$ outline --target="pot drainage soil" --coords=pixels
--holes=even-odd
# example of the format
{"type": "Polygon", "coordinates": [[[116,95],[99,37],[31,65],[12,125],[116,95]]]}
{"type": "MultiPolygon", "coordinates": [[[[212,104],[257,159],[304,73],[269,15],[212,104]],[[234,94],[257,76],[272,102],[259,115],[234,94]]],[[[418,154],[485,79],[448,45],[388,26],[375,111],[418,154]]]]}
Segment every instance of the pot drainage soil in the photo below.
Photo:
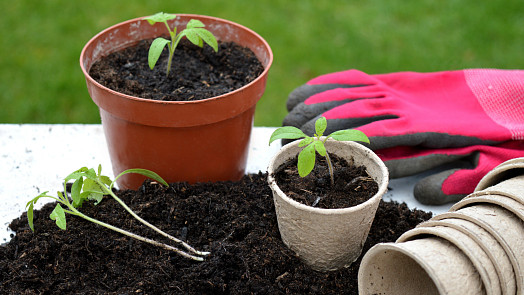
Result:
{"type": "Polygon", "coordinates": [[[183,38],[175,51],[169,78],[165,74],[168,56],[167,48],[165,48],[153,71],[149,68],[147,58],[151,40],[142,41],[136,45],[111,54],[94,63],[89,72],[90,76],[102,85],[118,92],[133,96],[157,100],[172,101],[186,101],[199,100],[224,94],[242,87],[255,79],[263,72],[264,68],[251,50],[230,42],[219,42],[218,54],[206,44],[202,49],[183,38]]]}
{"type": "MultiPolygon", "coordinates": [[[[279,235],[271,192],[267,184],[267,174],[258,173],[245,176],[241,181],[197,184],[174,183],[166,190],[159,185],[146,182],[138,191],[123,191],[118,193],[126,203],[142,217],[174,236],[181,237],[198,249],[212,251],[211,256],[204,262],[196,262],[185,259],[171,252],[131,239],[78,218],[68,217],[67,231],[60,230],[48,216],[55,206],[50,203],[35,213],[35,234],[29,229],[25,213],[9,225],[17,234],[6,246],[0,248],[0,294],[251,294],[357,294],[357,276],[360,259],[348,268],[336,272],[320,273],[311,270],[300,261],[282,242],[279,235]]],[[[378,242],[393,242],[403,233],[431,217],[431,213],[417,210],[409,210],[405,204],[382,201],[362,253],[378,242]]],[[[111,199],[106,199],[96,207],[86,203],[81,210],[91,216],[148,237],[160,238],[133,219],[111,199]]]]}

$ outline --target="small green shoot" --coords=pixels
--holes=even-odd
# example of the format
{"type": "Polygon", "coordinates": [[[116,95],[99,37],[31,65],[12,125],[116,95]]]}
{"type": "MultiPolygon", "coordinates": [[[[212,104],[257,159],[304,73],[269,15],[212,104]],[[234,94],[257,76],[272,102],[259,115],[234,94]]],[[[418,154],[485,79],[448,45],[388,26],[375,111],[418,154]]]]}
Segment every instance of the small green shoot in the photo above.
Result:
{"type": "Polygon", "coordinates": [[[203,48],[204,42],[213,48],[217,53],[218,49],[218,44],[216,39],[213,34],[204,28],[205,26],[200,20],[192,19],[187,23],[186,28],[177,34],[177,30],[176,26],[172,31],[167,22],[169,20],[175,19],[177,15],[160,12],[156,14],[143,19],[147,20],[152,25],[158,22],[164,23],[169,33],[171,40],[168,40],[160,37],[155,39],[150,46],[148,57],[148,62],[150,69],[154,68],[165,46],[168,45],[169,53],[168,62],[166,72],[166,76],[168,76],[170,71],[171,65],[175,50],[179,42],[185,36],[191,43],[203,48]]]}
{"type": "Polygon", "coordinates": [[[130,169],[125,171],[120,174],[113,180],[106,176],[102,175],[102,168],[100,164],[97,171],[83,167],[67,176],[64,180],[63,187],[65,193],[57,192],[57,197],[49,196],[47,191],[37,196],[26,204],[28,222],[32,231],[34,231],[33,214],[34,206],[40,198],[49,198],[54,200],[58,203],[50,215],[51,219],[56,221],[57,226],[63,230],[66,230],[66,214],[75,215],[97,224],[141,241],[149,243],[177,253],[188,258],[199,261],[203,261],[203,257],[211,253],[198,251],[186,243],[164,232],[141,218],[124,203],[113,191],[113,187],[117,179],[126,174],[131,173],[137,173],[150,178],[167,187],[168,185],[159,175],[151,171],[144,169],[130,169]],[[160,234],[183,246],[189,253],[178,248],[143,237],[87,216],[78,210],[84,201],[94,201],[95,205],[102,201],[107,194],[115,199],[126,211],[143,224],[149,227],[160,234]],[[66,192],[66,184],[72,179],[74,182],[71,187],[71,197],[69,198],[66,192]]]}
{"type": "Polygon", "coordinates": [[[327,127],[327,121],[325,117],[320,117],[315,123],[315,130],[316,132],[313,137],[307,136],[303,131],[296,127],[288,126],[280,127],[273,132],[270,138],[269,144],[278,139],[294,139],[305,138],[299,143],[299,147],[304,147],[304,149],[299,153],[297,166],[299,174],[302,177],[308,176],[315,166],[316,152],[320,155],[326,158],[331,179],[331,183],[334,184],[334,180],[333,167],[328,153],[325,147],[325,142],[330,138],[340,141],[357,141],[369,143],[369,138],[361,131],[353,129],[339,130],[328,135],[323,139],[321,138],[327,127]]]}

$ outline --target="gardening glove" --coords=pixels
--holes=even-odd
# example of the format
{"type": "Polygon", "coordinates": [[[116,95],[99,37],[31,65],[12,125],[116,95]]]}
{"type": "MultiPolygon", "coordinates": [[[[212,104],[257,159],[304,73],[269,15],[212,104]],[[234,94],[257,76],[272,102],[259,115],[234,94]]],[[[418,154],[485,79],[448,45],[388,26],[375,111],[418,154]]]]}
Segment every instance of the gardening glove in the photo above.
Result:
{"type": "Polygon", "coordinates": [[[397,73],[371,76],[355,70],[329,74],[314,79],[292,92],[288,100],[289,115],[284,119],[284,125],[295,126],[310,134],[314,133],[314,122],[321,114],[329,120],[327,133],[340,129],[355,128],[362,130],[371,138],[371,147],[385,160],[392,178],[402,177],[425,171],[443,164],[453,162],[456,169],[426,178],[414,187],[416,198],[424,204],[440,204],[455,201],[472,192],[475,184],[490,167],[519,152],[502,152],[499,157],[483,155],[491,148],[479,144],[494,144],[511,139],[523,139],[524,135],[524,71],[512,70],[472,70],[430,73],[397,73]],[[476,145],[465,150],[452,148],[476,145]],[[472,179],[464,181],[471,173],[472,179]],[[446,150],[432,150],[427,148],[437,148],[446,150]],[[468,166],[469,170],[457,170],[468,166]]]}
{"type": "Polygon", "coordinates": [[[451,169],[424,178],[417,183],[414,188],[414,196],[420,203],[431,205],[438,205],[457,201],[469,194],[473,193],[476,186],[483,176],[500,164],[510,159],[524,157],[524,141],[509,141],[495,146],[479,145],[458,148],[436,149],[427,149],[416,147],[395,147],[376,151],[377,155],[384,161],[390,173],[400,177],[410,175],[436,167],[446,162],[450,162],[451,169]]]}
{"type": "Polygon", "coordinates": [[[290,94],[287,103],[288,113],[282,125],[299,127],[307,134],[314,134],[314,123],[320,115],[329,120],[326,134],[337,130],[353,128],[359,129],[370,137],[371,149],[376,150],[399,146],[415,146],[429,148],[447,148],[477,145],[492,145],[510,140],[524,139],[524,70],[471,69],[467,70],[427,73],[405,72],[375,75],[369,75],[357,70],[351,70],[324,75],[316,78],[299,87],[290,94]]]}

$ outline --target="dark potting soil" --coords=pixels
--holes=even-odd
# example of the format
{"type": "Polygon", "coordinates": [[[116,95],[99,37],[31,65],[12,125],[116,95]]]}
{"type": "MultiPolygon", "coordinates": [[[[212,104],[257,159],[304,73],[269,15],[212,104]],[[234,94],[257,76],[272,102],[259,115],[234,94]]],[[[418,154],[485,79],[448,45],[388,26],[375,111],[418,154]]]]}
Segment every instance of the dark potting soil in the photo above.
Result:
{"type": "MultiPolygon", "coordinates": [[[[271,192],[267,184],[267,174],[245,175],[241,181],[197,184],[174,183],[167,189],[147,181],[138,191],[121,191],[117,194],[140,216],[174,236],[180,237],[199,250],[205,250],[213,252],[204,262],[197,262],[183,258],[173,252],[132,239],[79,218],[67,215],[67,231],[61,231],[49,217],[55,204],[48,204],[35,212],[35,234],[29,229],[25,212],[9,226],[17,233],[7,245],[0,247],[0,294],[357,294],[357,276],[360,259],[349,267],[335,272],[321,273],[313,271],[296,258],[280,239],[271,192]]],[[[394,241],[403,233],[431,217],[431,213],[408,209],[406,205],[382,201],[364,247],[363,254],[375,243],[394,241]]],[[[86,204],[80,209],[88,215],[147,237],[164,240],[131,217],[110,197],[98,205],[86,204]]]]}
{"type": "Polygon", "coordinates": [[[317,153],[315,166],[311,173],[305,177],[300,177],[297,167],[297,157],[282,166],[275,174],[275,179],[280,188],[286,195],[300,203],[310,206],[330,209],[351,207],[357,205],[366,201],[375,195],[378,191],[378,185],[373,178],[370,177],[364,166],[356,166],[347,162],[346,160],[335,155],[330,156],[333,168],[334,180],[334,184],[332,185],[327,163],[325,157],[321,157],[317,153]]]}
{"type": "Polygon", "coordinates": [[[207,44],[202,48],[192,44],[187,39],[182,39],[175,51],[169,76],[165,76],[168,57],[168,50],[166,46],[153,71],[148,66],[148,51],[152,40],[143,40],[136,45],[108,55],[95,62],[88,73],[94,80],[107,87],[118,92],[138,97],[157,100],[172,101],[188,101],[204,99],[224,94],[242,87],[257,78],[264,70],[263,66],[250,49],[242,47],[232,42],[219,42],[219,48],[217,53],[207,44]]]}

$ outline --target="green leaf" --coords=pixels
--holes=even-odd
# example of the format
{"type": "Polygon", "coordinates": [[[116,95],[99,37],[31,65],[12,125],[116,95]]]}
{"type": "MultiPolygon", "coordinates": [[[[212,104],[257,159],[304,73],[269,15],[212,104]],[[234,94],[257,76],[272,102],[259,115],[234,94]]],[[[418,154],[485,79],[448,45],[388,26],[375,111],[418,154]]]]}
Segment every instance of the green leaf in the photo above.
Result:
{"type": "Polygon", "coordinates": [[[74,182],[71,188],[71,197],[73,201],[73,206],[76,208],[80,206],[81,206],[83,200],[81,198],[80,192],[81,192],[83,184],[83,178],[81,177],[74,182]]]}
{"type": "Polygon", "coordinates": [[[152,25],[156,23],[157,22],[166,22],[169,20],[176,18],[176,15],[174,14],[170,14],[162,12],[160,12],[151,16],[145,17],[143,18],[146,20],[152,25]]]}
{"type": "Polygon", "coordinates": [[[28,207],[27,212],[28,223],[32,231],[34,232],[33,215],[34,202],[33,204],[32,200],[29,205],[29,209],[28,207]]]}
{"type": "Polygon", "coordinates": [[[36,197],[31,200],[26,204],[27,212],[28,223],[32,231],[34,231],[34,226],[33,221],[34,217],[33,213],[34,209],[34,205],[40,198],[45,197],[51,197],[47,195],[48,191],[46,191],[40,194],[36,197]]]}
{"type": "Polygon", "coordinates": [[[298,156],[298,162],[297,166],[298,170],[300,176],[303,177],[307,176],[313,169],[315,164],[315,147],[312,143],[311,145],[309,145],[300,152],[298,156]]]}
{"type": "Polygon", "coordinates": [[[307,136],[303,139],[303,140],[299,142],[298,146],[301,147],[307,146],[308,145],[314,141],[314,138],[307,136]]]}
{"type": "Polygon", "coordinates": [[[57,195],[59,198],[60,199],[65,203],[66,201],[66,196],[68,195],[64,196],[65,195],[61,193],[63,192],[57,191],[57,195]]]}
{"type": "Polygon", "coordinates": [[[308,136],[302,132],[303,131],[295,127],[289,126],[284,126],[286,127],[281,127],[275,130],[270,137],[270,139],[269,144],[278,139],[296,139],[308,136]]]}
{"type": "Polygon", "coordinates": [[[36,204],[36,203],[40,198],[45,197],[50,197],[47,195],[48,191],[46,191],[40,194],[36,197],[31,200],[26,204],[26,208],[32,204],[36,204]]]}
{"type": "Polygon", "coordinates": [[[336,140],[341,141],[357,141],[361,142],[370,143],[369,139],[366,135],[366,134],[359,130],[353,129],[345,129],[347,130],[342,130],[336,131],[329,135],[328,138],[330,137],[336,140]]]}
{"type": "Polygon", "coordinates": [[[164,47],[172,41],[162,38],[156,38],[152,43],[149,50],[148,57],[148,63],[151,70],[154,68],[162,52],[164,47]]]}
{"type": "Polygon", "coordinates": [[[97,191],[85,191],[81,193],[81,196],[82,200],[89,200],[94,201],[94,205],[98,205],[103,199],[104,195],[104,193],[97,191]]]}
{"type": "Polygon", "coordinates": [[[314,142],[314,145],[316,150],[321,156],[325,157],[326,155],[326,149],[324,143],[322,141],[318,141],[318,140],[314,142]]]}
{"type": "Polygon", "coordinates": [[[143,175],[156,181],[161,183],[167,187],[169,184],[160,176],[156,173],[152,171],[145,169],[136,168],[134,169],[129,169],[124,171],[118,175],[115,179],[115,181],[120,177],[125,174],[131,173],[135,173],[143,175]]]}
{"type": "Polygon", "coordinates": [[[70,180],[76,180],[81,177],[85,176],[85,172],[89,170],[88,169],[87,167],[83,167],[75,171],[69,175],[64,179],[64,183],[65,181],[66,183],[70,180]]]}
{"type": "Polygon", "coordinates": [[[102,175],[100,176],[99,177],[100,181],[104,184],[108,186],[110,186],[112,184],[112,180],[107,176],[102,175]]]}
{"type": "Polygon", "coordinates": [[[195,19],[192,19],[187,23],[186,27],[187,29],[198,28],[202,28],[206,26],[199,20],[195,19]]]}
{"type": "Polygon", "coordinates": [[[65,213],[63,209],[60,205],[61,204],[57,204],[55,208],[50,215],[51,220],[55,220],[58,227],[62,229],[62,230],[66,230],[66,220],[65,213]]]}
{"type": "Polygon", "coordinates": [[[187,39],[194,44],[200,47],[202,47],[201,42],[202,41],[194,29],[186,29],[180,33],[180,37],[186,36],[187,39]]]}
{"type": "Polygon", "coordinates": [[[218,43],[214,35],[209,31],[205,29],[201,28],[196,28],[195,31],[201,39],[211,47],[213,48],[215,52],[218,52],[218,43]]]}
{"type": "Polygon", "coordinates": [[[82,201],[87,199],[88,200],[94,200],[96,205],[101,202],[105,193],[103,189],[98,182],[95,181],[90,179],[85,179],[83,187],[83,191],[81,195],[82,201]]]}
{"type": "Polygon", "coordinates": [[[85,170],[84,176],[89,179],[96,180],[97,178],[97,174],[93,168],[91,168],[86,171],[85,170]]]}
{"type": "Polygon", "coordinates": [[[321,137],[326,129],[327,125],[327,121],[325,117],[319,117],[315,122],[315,127],[316,135],[321,137]]]}

